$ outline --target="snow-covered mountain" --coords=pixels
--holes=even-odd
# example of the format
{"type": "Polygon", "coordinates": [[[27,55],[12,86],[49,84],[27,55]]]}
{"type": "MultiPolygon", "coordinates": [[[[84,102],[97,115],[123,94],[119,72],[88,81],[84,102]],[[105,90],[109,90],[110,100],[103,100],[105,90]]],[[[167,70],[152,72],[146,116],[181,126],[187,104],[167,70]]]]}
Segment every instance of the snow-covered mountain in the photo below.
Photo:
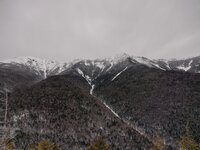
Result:
{"type": "Polygon", "coordinates": [[[196,57],[179,60],[162,60],[164,59],[153,60],[143,57],[131,56],[126,54],[122,54],[113,57],[93,60],[76,60],[71,62],[63,63],[30,57],[20,57],[8,60],[0,61],[0,88],[5,87],[10,90],[9,93],[12,97],[9,101],[10,113],[13,118],[10,118],[24,134],[20,140],[17,136],[17,140],[27,141],[26,134],[35,132],[35,137],[30,139],[38,139],[38,137],[48,136],[54,138],[55,135],[64,140],[58,143],[62,145],[65,144],[65,148],[76,141],[83,146],[87,145],[91,137],[95,138],[94,133],[106,133],[105,138],[109,142],[111,137],[117,137],[122,136],[116,141],[110,140],[122,148],[118,148],[123,150],[127,143],[130,144],[134,143],[131,137],[130,143],[124,141],[124,137],[129,140],[129,136],[133,136],[144,138],[149,137],[145,145],[142,139],[135,141],[140,141],[139,148],[143,143],[145,148],[149,146],[148,141],[152,137],[158,133],[169,146],[178,147],[175,138],[181,136],[185,129],[184,125],[189,119],[195,132],[192,131],[194,137],[196,137],[196,141],[200,141],[199,136],[199,115],[199,101],[200,61],[200,57],[196,57]],[[126,131],[131,128],[134,132],[136,130],[138,134],[131,134],[127,137],[126,131]],[[80,136],[76,133],[84,133],[83,138],[77,139],[80,136]],[[21,114],[26,114],[26,117],[21,117],[21,114]],[[118,119],[123,123],[118,125],[118,119]],[[48,131],[51,131],[55,129],[53,133],[48,131]]]}
{"type": "Polygon", "coordinates": [[[44,78],[51,75],[56,75],[67,69],[69,67],[73,65],[76,61],[71,62],[67,63],[62,63],[55,61],[46,59],[42,59],[33,57],[16,57],[12,59],[8,59],[1,61],[0,62],[2,64],[6,64],[8,66],[9,64],[19,66],[24,66],[28,68],[33,72],[38,75],[42,76],[44,78]]]}
{"type": "Polygon", "coordinates": [[[0,61],[0,63],[8,64],[23,65],[30,68],[45,78],[49,75],[54,75],[59,74],[74,66],[83,66],[86,68],[91,68],[89,69],[91,72],[89,77],[94,78],[98,75],[94,73],[97,70],[102,73],[102,72],[106,72],[112,69],[117,65],[129,59],[132,63],[135,63],[145,65],[149,67],[155,68],[163,70],[174,70],[187,71],[195,73],[200,73],[200,56],[186,59],[176,60],[177,59],[171,60],[167,60],[163,59],[153,60],[143,57],[133,56],[123,53],[124,54],[119,54],[113,57],[106,58],[102,59],[88,60],[77,60],[70,62],[61,63],[56,61],[31,57],[18,57],[11,59],[4,60],[0,61]]]}
{"type": "Polygon", "coordinates": [[[37,80],[45,79],[49,76],[61,74],[71,74],[72,72],[77,75],[84,78],[88,83],[92,87],[94,87],[94,83],[96,79],[106,74],[112,74],[111,80],[114,80],[118,76],[124,71],[130,67],[134,65],[144,65],[151,68],[159,69],[165,71],[170,70],[181,71],[185,71],[195,73],[200,73],[200,57],[195,57],[186,59],[178,60],[163,60],[165,59],[152,60],[144,57],[132,56],[124,53],[112,57],[100,59],[90,60],[74,60],[76,61],[62,63],[55,61],[43,59],[31,57],[19,57],[11,59],[0,61],[0,70],[5,73],[6,71],[8,75],[13,74],[13,72],[17,73],[18,75],[22,75],[24,79],[29,78],[26,76],[29,72],[29,76],[31,75],[37,78],[37,80]]]}
{"type": "Polygon", "coordinates": [[[177,59],[169,60],[154,60],[158,65],[159,63],[159,66],[167,70],[168,70],[185,71],[195,73],[200,73],[200,56],[196,56],[198,57],[194,57],[185,59],[175,60],[177,59]]]}

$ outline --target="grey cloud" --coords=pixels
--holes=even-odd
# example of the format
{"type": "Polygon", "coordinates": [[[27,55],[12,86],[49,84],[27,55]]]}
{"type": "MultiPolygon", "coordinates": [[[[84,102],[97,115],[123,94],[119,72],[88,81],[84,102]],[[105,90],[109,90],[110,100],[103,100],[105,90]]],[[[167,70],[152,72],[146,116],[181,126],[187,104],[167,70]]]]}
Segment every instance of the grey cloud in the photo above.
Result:
{"type": "Polygon", "coordinates": [[[109,56],[117,53],[126,52],[132,55],[136,55],[145,56],[151,58],[179,58],[200,55],[200,0],[146,0],[84,0],[22,0],[0,0],[0,59],[8,58],[18,56],[32,56],[65,61],[66,60],[77,58],[93,58],[109,56]]]}

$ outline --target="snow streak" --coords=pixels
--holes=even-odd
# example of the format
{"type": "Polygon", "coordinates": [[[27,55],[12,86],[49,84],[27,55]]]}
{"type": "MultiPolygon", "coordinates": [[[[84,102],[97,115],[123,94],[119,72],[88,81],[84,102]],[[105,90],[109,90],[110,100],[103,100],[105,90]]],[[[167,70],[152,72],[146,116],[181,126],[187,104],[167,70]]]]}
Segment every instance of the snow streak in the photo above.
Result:
{"type": "Polygon", "coordinates": [[[128,67],[127,67],[124,69],[115,76],[111,81],[115,80],[121,73],[125,71],[128,67]]]}
{"type": "Polygon", "coordinates": [[[116,117],[120,118],[118,114],[113,110],[104,102],[102,103],[116,116],[116,117]]]}
{"type": "Polygon", "coordinates": [[[93,93],[95,85],[92,85],[91,89],[90,90],[90,94],[93,95],[93,93]]]}

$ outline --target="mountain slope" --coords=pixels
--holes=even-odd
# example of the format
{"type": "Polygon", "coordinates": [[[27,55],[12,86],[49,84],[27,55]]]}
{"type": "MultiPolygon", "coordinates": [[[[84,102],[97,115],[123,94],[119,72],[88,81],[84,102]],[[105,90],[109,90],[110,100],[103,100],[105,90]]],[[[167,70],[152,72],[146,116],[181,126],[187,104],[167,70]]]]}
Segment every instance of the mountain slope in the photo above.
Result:
{"type": "Polygon", "coordinates": [[[200,142],[200,132],[199,128],[200,122],[199,116],[200,112],[200,100],[199,102],[200,94],[200,75],[198,74],[187,73],[172,71],[163,71],[159,69],[150,68],[142,65],[133,65],[127,69],[122,73],[114,81],[110,76],[114,75],[107,75],[103,76],[95,82],[100,83],[95,86],[93,93],[98,97],[104,100],[121,118],[139,126],[146,134],[154,136],[154,135],[159,134],[165,139],[167,144],[174,144],[172,139],[177,140],[184,134],[185,130],[186,124],[189,123],[191,133],[195,138],[198,143],[200,142]]]}
{"type": "Polygon", "coordinates": [[[200,75],[199,73],[200,57],[196,57],[182,60],[152,60],[142,57],[135,57],[124,54],[115,57],[95,60],[78,60],[71,62],[62,64],[34,58],[26,58],[14,60],[8,60],[0,63],[0,86],[9,89],[10,93],[9,106],[9,116],[13,130],[20,129],[17,133],[16,139],[19,146],[23,147],[27,144],[35,143],[43,138],[49,138],[54,142],[58,143],[61,148],[68,148],[74,146],[72,149],[83,149],[98,135],[102,135],[113,148],[126,149],[132,149],[129,147],[134,147],[138,149],[151,146],[150,139],[157,135],[161,136],[166,144],[177,150],[177,141],[185,132],[185,126],[189,123],[190,132],[198,143],[200,143],[199,135],[200,115],[200,105],[199,101],[200,97],[200,75]],[[140,135],[145,135],[145,138],[140,135]]]}
{"type": "Polygon", "coordinates": [[[144,137],[137,132],[131,127],[118,118],[108,109],[104,106],[102,102],[77,86],[68,76],[54,76],[40,82],[25,90],[18,90],[12,93],[9,100],[9,118],[13,125],[13,128],[17,128],[15,139],[18,147],[24,148],[28,145],[34,144],[44,138],[50,139],[51,141],[56,143],[61,149],[71,149],[76,150],[84,149],[89,144],[98,136],[102,136],[111,147],[113,149],[149,149],[151,143],[144,137]]]}

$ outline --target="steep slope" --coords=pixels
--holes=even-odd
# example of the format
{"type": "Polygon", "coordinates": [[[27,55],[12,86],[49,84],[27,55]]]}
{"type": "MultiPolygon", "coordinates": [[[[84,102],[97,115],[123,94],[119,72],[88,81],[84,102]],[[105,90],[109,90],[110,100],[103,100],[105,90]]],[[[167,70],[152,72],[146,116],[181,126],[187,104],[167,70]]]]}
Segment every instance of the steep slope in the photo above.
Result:
{"type": "Polygon", "coordinates": [[[134,149],[149,149],[151,143],[144,137],[137,132],[131,127],[115,116],[101,101],[90,95],[88,91],[84,91],[78,85],[82,84],[83,86],[85,81],[80,79],[75,83],[74,78],[67,76],[54,76],[40,82],[25,90],[18,90],[12,93],[9,99],[9,117],[13,129],[17,129],[15,138],[17,146],[23,148],[36,143],[44,138],[49,139],[57,144],[63,150],[67,149],[78,150],[84,149],[90,143],[98,136],[102,136],[111,147],[113,149],[125,149],[129,150],[134,149]]]}
{"type": "Polygon", "coordinates": [[[11,91],[16,88],[20,88],[24,87],[29,86],[43,79],[42,78],[42,77],[38,75],[33,73],[30,69],[29,67],[19,64],[12,64],[0,63],[0,87],[4,87],[10,90],[11,91]]]}
{"type": "Polygon", "coordinates": [[[189,124],[190,132],[195,138],[198,143],[200,143],[200,128],[199,130],[200,122],[200,108],[200,100],[199,102],[200,94],[200,74],[185,73],[181,72],[171,71],[165,71],[158,69],[150,68],[143,65],[137,64],[128,68],[123,72],[116,78],[112,81],[112,74],[106,74],[97,79],[97,84],[93,92],[97,96],[104,100],[120,117],[129,122],[138,126],[144,132],[150,136],[160,134],[164,139],[167,144],[175,145],[175,143],[171,141],[177,140],[184,134],[187,121],[189,124]]]}
{"type": "Polygon", "coordinates": [[[65,75],[69,75],[78,77],[78,76],[84,79],[85,79],[90,87],[90,94],[92,94],[92,92],[95,86],[96,82],[96,80],[105,74],[116,74],[120,72],[122,70],[129,67],[130,66],[135,64],[131,58],[123,57],[124,58],[117,59],[113,59],[107,60],[109,59],[101,60],[93,60],[95,61],[87,60],[81,61],[73,65],[73,66],[66,70],[61,73],[61,74],[65,75]]]}
{"type": "Polygon", "coordinates": [[[0,87],[5,86],[11,91],[16,88],[20,88],[24,86],[29,86],[46,78],[49,76],[56,75],[60,73],[73,65],[76,61],[71,62],[67,63],[60,63],[53,61],[47,60],[31,57],[16,57],[18,58],[9,59],[1,61],[0,62],[0,87]]]}

